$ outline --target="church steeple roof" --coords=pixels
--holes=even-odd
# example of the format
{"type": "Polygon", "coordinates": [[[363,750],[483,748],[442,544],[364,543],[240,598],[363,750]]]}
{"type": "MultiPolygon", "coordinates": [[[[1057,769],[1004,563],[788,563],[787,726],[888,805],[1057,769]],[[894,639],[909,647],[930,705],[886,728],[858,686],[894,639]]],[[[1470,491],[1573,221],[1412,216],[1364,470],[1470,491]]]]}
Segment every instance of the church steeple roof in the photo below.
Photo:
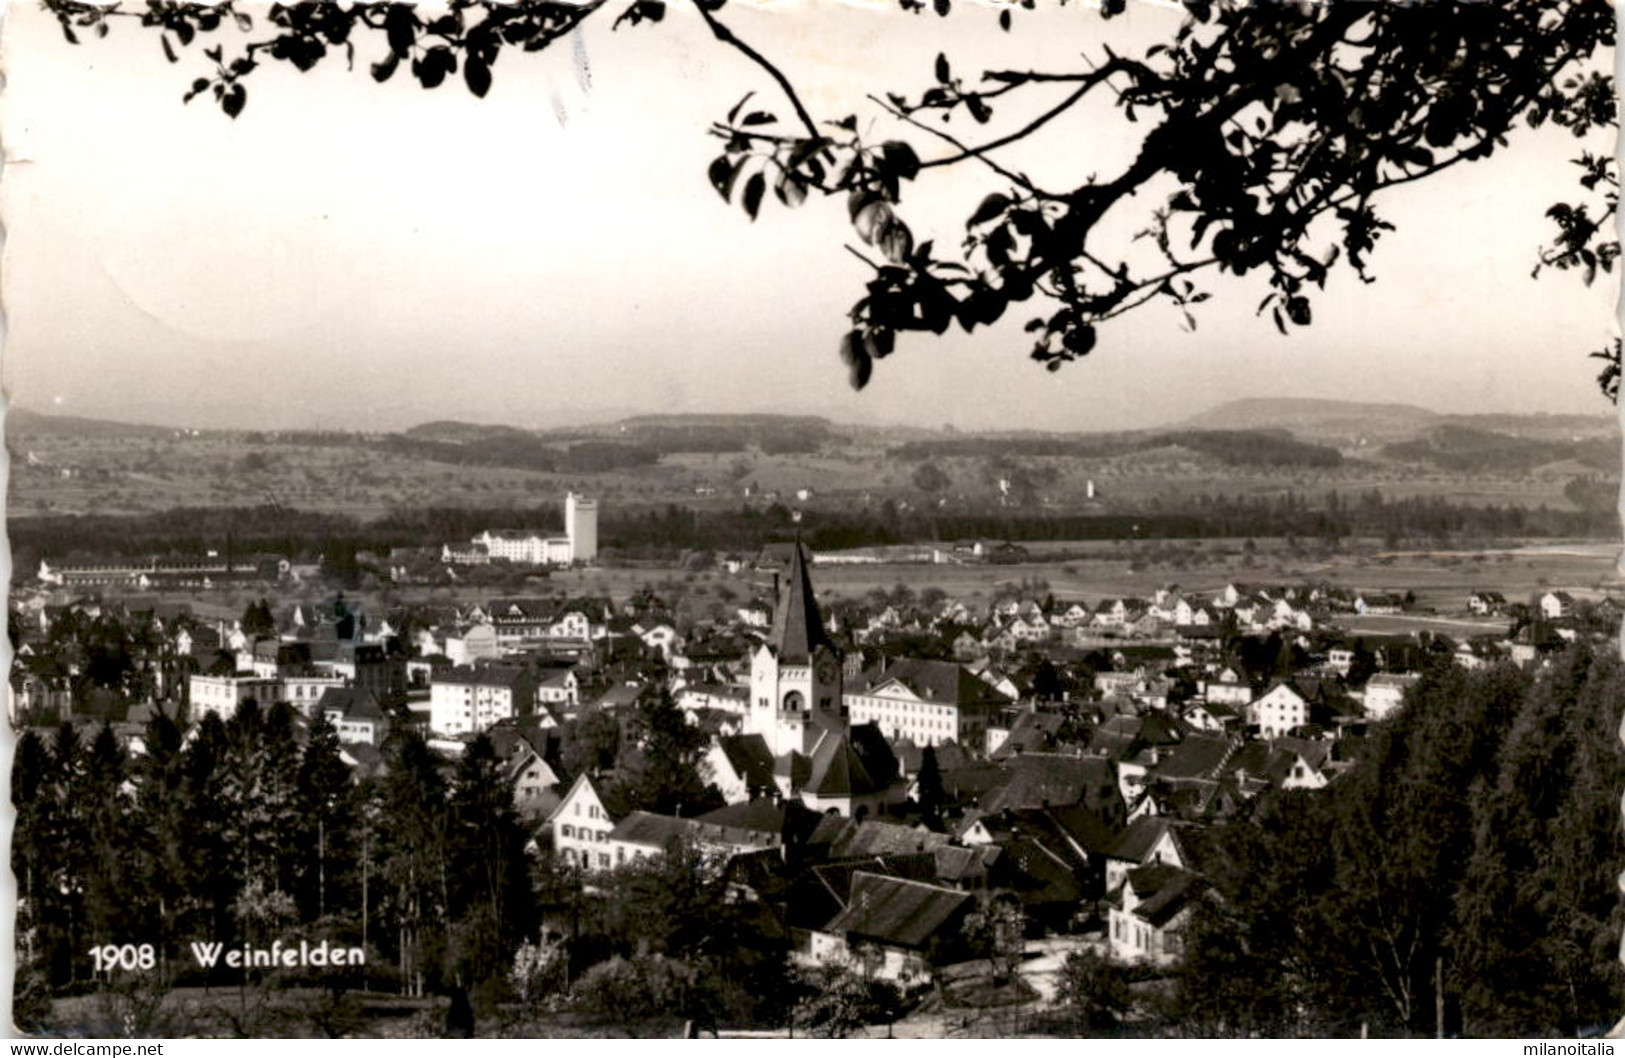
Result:
{"type": "Polygon", "coordinates": [[[785,579],[776,604],[768,641],[780,662],[808,663],[815,648],[821,645],[833,648],[825,631],[808,574],[805,552],[798,535],[785,579]]]}

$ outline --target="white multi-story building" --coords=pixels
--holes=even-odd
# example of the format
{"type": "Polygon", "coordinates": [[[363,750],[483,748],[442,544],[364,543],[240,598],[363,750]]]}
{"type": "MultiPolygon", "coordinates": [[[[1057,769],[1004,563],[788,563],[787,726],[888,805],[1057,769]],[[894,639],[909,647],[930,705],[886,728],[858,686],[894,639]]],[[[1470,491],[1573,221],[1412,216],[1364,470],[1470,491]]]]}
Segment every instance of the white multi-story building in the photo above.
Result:
{"type": "Polygon", "coordinates": [[[200,721],[206,713],[214,713],[224,720],[230,720],[244,701],[252,699],[267,709],[281,697],[281,681],[276,678],[266,678],[248,674],[218,676],[195,674],[189,677],[189,699],[192,718],[200,721]]]}
{"type": "Polygon", "coordinates": [[[531,530],[487,530],[472,539],[472,549],[457,549],[447,544],[441,556],[445,562],[467,564],[485,561],[501,561],[531,565],[565,565],[594,562],[598,552],[598,510],[596,501],[570,492],[565,498],[565,536],[547,536],[531,530]]]}
{"type": "Polygon", "coordinates": [[[1309,722],[1309,707],[1307,701],[1287,683],[1276,683],[1263,695],[1247,706],[1248,723],[1257,727],[1262,737],[1271,738],[1287,735],[1309,722]]]}
{"type": "Polygon", "coordinates": [[[963,666],[951,662],[916,659],[892,659],[871,670],[845,689],[844,699],[850,724],[876,722],[888,739],[908,738],[918,745],[936,745],[950,741],[969,746],[981,746],[985,742],[990,719],[1012,700],[963,666]]]}
{"type": "Polygon", "coordinates": [[[458,668],[433,676],[430,687],[430,728],[436,734],[447,736],[478,733],[500,720],[531,714],[535,705],[535,679],[529,672],[521,668],[492,666],[483,668],[458,668]]]}

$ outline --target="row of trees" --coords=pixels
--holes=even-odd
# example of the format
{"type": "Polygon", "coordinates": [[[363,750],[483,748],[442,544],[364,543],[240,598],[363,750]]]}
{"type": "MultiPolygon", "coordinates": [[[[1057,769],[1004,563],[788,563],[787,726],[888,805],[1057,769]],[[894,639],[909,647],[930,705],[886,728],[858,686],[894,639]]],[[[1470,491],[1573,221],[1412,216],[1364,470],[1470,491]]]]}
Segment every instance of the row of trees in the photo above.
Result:
{"type": "Polygon", "coordinates": [[[1614,1021],[1625,1008],[1625,989],[1616,960],[1624,914],[1614,878],[1625,855],[1618,819],[1618,793],[1625,784],[1625,760],[1616,738],[1625,694],[1625,669],[1616,655],[1580,644],[1561,654],[1537,677],[1506,666],[1468,674],[1445,663],[1434,665],[1407,697],[1407,706],[1376,732],[1358,765],[1326,791],[1276,794],[1263,802],[1253,818],[1221,828],[1212,846],[1223,854],[1213,873],[1218,898],[1204,905],[1189,939],[1177,1016],[1186,1031],[1250,1034],[1354,1035],[1360,1031],[1484,1036],[1573,1035],[1614,1021]]]}
{"type": "MultiPolygon", "coordinates": [[[[806,511],[801,525],[812,547],[828,549],[982,537],[1020,541],[1238,538],[1276,536],[1335,539],[1363,536],[1402,539],[1611,536],[1619,534],[1619,515],[1604,495],[1610,487],[1588,478],[1568,496],[1579,510],[1514,506],[1470,506],[1427,497],[1388,499],[1373,490],[1353,497],[1294,493],[1151,497],[1132,509],[1103,513],[1064,513],[1030,508],[978,511],[907,510],[891,500],[860,510],[806,511]]],[[[449,540],[465,540],[492,525],[522,524],[549,530],[560,518],[556,506],[533,509],[439,508],[393,512],[370,522],[339,515],[280,508],[195,508],[132,516],[103,515],[43,516],[13,520],[10,529],[19,568],[26,568],[42,556],[90,555],[95,557],[202,554],[231,535],[239,548],[322,562],[336,575],[355,577],[358,552],[386,553],[391,548],[436,547],[449,540]]],[[[788,507],[776,503],[766,507],[704,512],[674,504],[607,511],[601,524],[602,546],[632,557],[664,556],[691,549],[748,550],[788,536],[797,526],[788,507]]],[[[945,486],[928,473],[924,485],[945,486]]]]}
{"type": "Polygon", "coordinates": [[[451,769],[411,732],[395,733],[384,745],[381,777],[356,785],[332,726],[319,717],[304,730],[289,705],[245,703],[229,721],[209,714],[190,731],[161,715],[144,732],[144,753],[131,757],[104,725],[88,745],[66,724],[50,739],[29,730],[19,740],[11,790],[17,814],[12,860],[21,902],[33,927],[30,963],[22,969],[60,992],[93,985],[92,946],[152,942],[169,980],[197,976],[187,944],[200,939],[242,945],[300,936],[366,946],[374,982],[396,977],[405,991],[419,993],[460,981],[472,983],[506,971],[513,940],[533,931],[524,830],[489,740],[477,739],[451,769]]]}

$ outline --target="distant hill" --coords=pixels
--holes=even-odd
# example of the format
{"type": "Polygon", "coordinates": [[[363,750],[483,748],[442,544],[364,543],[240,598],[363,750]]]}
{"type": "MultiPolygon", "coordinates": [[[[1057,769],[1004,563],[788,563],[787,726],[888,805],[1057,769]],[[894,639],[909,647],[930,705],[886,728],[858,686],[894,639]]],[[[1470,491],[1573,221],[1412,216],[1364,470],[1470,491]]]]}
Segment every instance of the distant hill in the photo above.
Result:
{"type": "Polygon", "coordinates": [[[177,428],[74,416],[52,415],[13,405],[5,410],[5,430],[8,437],[58,437],[108,438],[121,437],[155,438],[175,436],[178,432],[177,428]]]}
{"type": "Polygon", "coordinates": [[[1587,470],[1618,473],[1621,452],[1617,442],[1602,438],[1590,438],[1577,441],[1532,439],[1445,422],[1415,440],[1388,444],[1380,450],[1383,457],[1400,461],[1432,463],[1444,469],[1472,473],[1491,471],[1526,471],[1538,466],[1572,461],[1587,470]]]}
{"type": "Polygon", "coordinates": [[[401,436],[417,441],[434,442],[448,444],[467,444],[519,438],[533,439],[534,435],[527,431],[507,425],[489,425],[450,420],[442,420],[422,424],[403,431],[401,436]]]}
{"type": "Polygon", "coordinates": [[[1527,439],[1571,442],[1578,439],[1612,437],[1618,434],[1617,421],[1607,413],[1592,415],[1443,414],[1415,405],[1396,403],[1370,403],[1304,398],[1250,398],[1223,403],[1177,424],[1177,428],[1201,430],[1285,430],[1302,440],[1352,447],[1419,440],[1434,429],[1447,425],[1527,439]]]}
{"type": "Polygon", "coordinates": [[[1056,457],[1100,460],[1134,456],[1137,462],[1149,453],[1167,454],[1176,448],[1214,458],[1225,465],[1237,467],[1336,467],[1344,460],[1337,448],[1301,442],[1283,430],[1182,430],[1178,431],[1151,431],[1123,434],[1074,434],[968,435],[909,442],[890,449],[890,457],[903,461],[953,458],[1056,457]]]}

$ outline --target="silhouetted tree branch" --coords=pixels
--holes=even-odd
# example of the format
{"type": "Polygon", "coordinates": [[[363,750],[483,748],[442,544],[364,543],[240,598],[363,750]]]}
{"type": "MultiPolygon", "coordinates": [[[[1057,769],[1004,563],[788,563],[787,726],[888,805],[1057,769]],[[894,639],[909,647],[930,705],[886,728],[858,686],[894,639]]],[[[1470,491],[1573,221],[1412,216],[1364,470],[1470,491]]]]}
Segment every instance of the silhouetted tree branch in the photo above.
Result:
{"type": "MultiPolygon", "coordinates": [[[[1519,125],[1558,124],[1580,137],[1616,121],[1612,80],[1599,64],[1615,41],[1615,13],[1607,0],[1508,0],[1496,3],[1231,3],[1185,0],[1186,17],[1176,32],[1132,56],[1104,46],[1077,71],[993,70],[961,75],[945,53],[935,59],[931,86],[913,95],[887,91],[867,98],[901,127],[949,144],[954,152],[925,162],[907,141],[864,134],[854,113],[820,121],[773,58],[737,37],[722,16],[728,0],[688,0],[717,41],[740,52],[766,73],[790,105],[789,120],[741,101],[708,131],[725,142],[707,175],[716,191],[755,219],[771,189],[784,206],[801,206],[811,191],[844,198],[857,239],[877,251],[862,295],[853,304],[841,351],[860,389],[904,333],[988,327],[1015,305],[1033,302],[1031,358],[1053,370],[1092,351],[1100,325],[1160,300],[1196,327],[1195,307],[1210,298],[1195,278],[1214,271],[1264,277],[1258,310],[1283,333],[1312,323],[1312,299],[1340,263],[1369,283],[1371,252],[1389,224],[1373,202],[1383,192],[1495,154],[1519,125]],[[997,156],[1033,140],[1105,89],[1121,120],[1146,127],[1138,152],[1118,173],[1074,175],[1071,188],[1052,187],[997,156]],[[986,166],[998,182],[970,213],[957,248],[916,239],[902,212],[903,190],[926,172],[970,162],[986,166]],[[976,144],[963,127],[987,125],[998,109],[1027,107],[1010,131],[976,144]]],[[[382,37],[387,52],[369,68],[377,81],[389,80],[404,62],[423,87],[436,88],[460,70],[468,90],[483,98],[503,50],[540,51],[607,7],[616,7],[615,27],[662,23],[673,1],[454,0],[433,19],[397,3],[275,5],[260,19],[272,32],[255,38],[255,20],[229,3],[210,7],[153,0],[140,9],[46,0],[70,41],[123,17],[157,30],[166,57],[229,25],[251,39],[231,58],[219,44],[202,49],[215,71],[192,82],[186,100],[207,92],[235,119],[247,105],[245,79],[269,59],[307,71],[339,49],[353,67],[357,37],[382,37]]],[[[1611,225],[1618,203],[1614,159],[1585,153],[1580,183],[1603,203],[1552,207],[1559,234],[1537,266],[1611,273],[1619,250],[1611,225]]],[[[1105,0],[1099,14],[1109,20],[1124,11],[1127,0],[1105,0]]],[[[1006,32],[1017,22],[1014,5],[995,16],[1006,32]]],[[[924,12],[923,0],[898,0],[905,11],[924,12]]],[[[932,0],[937,15],[950,15],[952,0],[932,0]]]]}

